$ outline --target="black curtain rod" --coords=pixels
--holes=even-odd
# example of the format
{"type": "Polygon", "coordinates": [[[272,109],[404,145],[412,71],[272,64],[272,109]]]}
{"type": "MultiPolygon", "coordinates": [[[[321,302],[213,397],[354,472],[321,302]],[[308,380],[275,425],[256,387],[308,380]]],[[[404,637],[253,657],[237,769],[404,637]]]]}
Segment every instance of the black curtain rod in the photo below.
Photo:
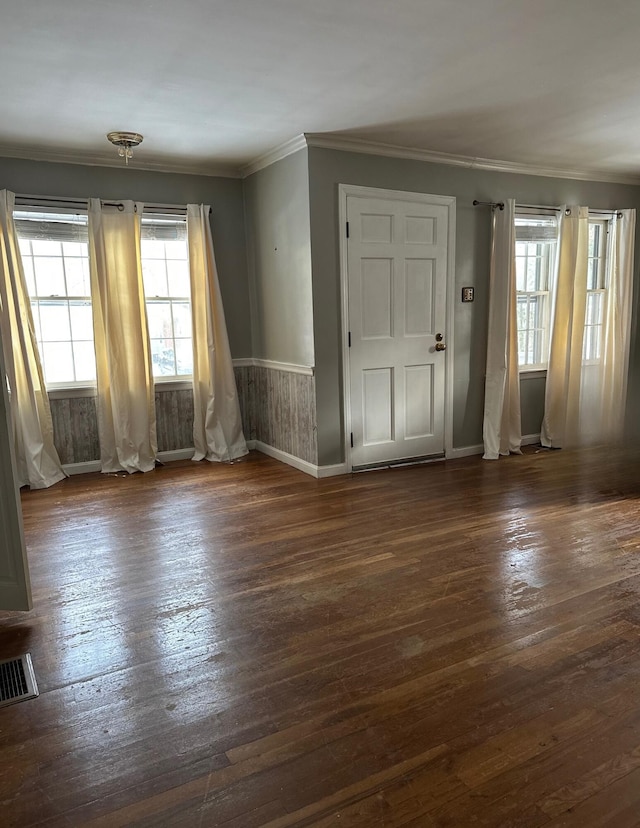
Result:
{"type": "MultiPolygon", "coordinates": [[[[16,203],[20,206],[48,206],[52,204],[58,204],[62,207],[87,210],[88,204],[88,199],[77,199],[67,197],[15,194],[16,203]]],[[[144,210],[150,212],[186,214],[187,205],[163,204],[150,203],[144,205],[144,210]]],[[[120,201],[106,200],[100,200],[103,205],[123,209],[123,203],[120,201]]],[[[211,207],[209,211],[211,214],[211,207]]]]}
{"type": "MultiPolygon", "coordinates": [[[[538,205],[516,204],[516,209],[528,209],[555,212],[560,212],[561,207],[538,205]]],[[[474,200],[472,206],[488,206],[494,209],[504,210],[504,202],[494,202],[474,200]]],[[[608,210],[590,209],[589,214],[608,215],[614,215],[618,218],[622,218],[622,212],[614,209],[608,210]]],[[[565,215],[570,215],[570,208],[565,208],[565,215]]]]}

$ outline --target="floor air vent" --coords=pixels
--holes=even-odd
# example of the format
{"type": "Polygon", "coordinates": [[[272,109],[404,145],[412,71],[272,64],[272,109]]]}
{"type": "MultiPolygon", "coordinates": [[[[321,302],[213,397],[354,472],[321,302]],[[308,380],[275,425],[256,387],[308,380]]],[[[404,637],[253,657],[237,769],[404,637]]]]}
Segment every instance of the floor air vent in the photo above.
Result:
{"type": "Polygon", "coordinates": [[[30,699],[39,696],[30,654],[26,654],[15,658],[0,662],[0,707],[30,699]]]}

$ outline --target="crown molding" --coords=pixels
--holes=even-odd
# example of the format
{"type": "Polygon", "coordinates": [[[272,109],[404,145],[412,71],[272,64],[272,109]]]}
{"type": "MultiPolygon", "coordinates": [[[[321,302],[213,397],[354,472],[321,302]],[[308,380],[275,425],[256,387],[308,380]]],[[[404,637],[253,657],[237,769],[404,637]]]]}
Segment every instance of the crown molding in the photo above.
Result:
{"type": "Polygon", "coordinates": [[[624,184],[640,185],[640,175],[628,174],[586,169],[582,170],[545,167],[478,157],[464,156],[370,141],[361,139],[313,133],[305,133],[307,146],[412,160],[506,173],[624,184]]]}
{"type": "MultiPolygon", "coordinates": [[[[0,145],[0,157],[37,161],[90,166],[96,166],[121,169],[125,166],[119,157],[103,154],[95,154],[83,152],[72,153],[67,150],[61,151],[46,149],[4,145],[0,145]]],[[[236,178],[242,177],[238,165],[205,162],[187,163],[182,163],[167,159],[163,160],[150,160],[135,156],[128,166],[133,170],[158,172],[172,174],[182,174],[213,177],[236,178]]]]}
{"type": "Polygon", "coordinates": [[[305,134],[300,134],[276,147],[260,156],[241,168],[241,177],[245,178],[277,162],[302,149],[307,147],[307,140],[305,134]]]}

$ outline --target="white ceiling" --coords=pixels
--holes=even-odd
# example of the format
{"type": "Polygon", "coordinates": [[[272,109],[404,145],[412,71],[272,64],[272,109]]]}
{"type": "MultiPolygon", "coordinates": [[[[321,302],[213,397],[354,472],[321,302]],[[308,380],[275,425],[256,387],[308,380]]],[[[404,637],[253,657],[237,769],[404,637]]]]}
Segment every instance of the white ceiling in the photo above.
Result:
{"type": "Polygon", "coordinates": [[[137,166],[216,171],[222,166],[237,169],[301,133],[325,133],[425,150],[535,166],[640,176],[640,2],[636,0],[279,0],[18,0],[0,0],[0,154],[120,163],[104,135],[111,130],[139,131],[145,138],[134,159],[137,166]]]}

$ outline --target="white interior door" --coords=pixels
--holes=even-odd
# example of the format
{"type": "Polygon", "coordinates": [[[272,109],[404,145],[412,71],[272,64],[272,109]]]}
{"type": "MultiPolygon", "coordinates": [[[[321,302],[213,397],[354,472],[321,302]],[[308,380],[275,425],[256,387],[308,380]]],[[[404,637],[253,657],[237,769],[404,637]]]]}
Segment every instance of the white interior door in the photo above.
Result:
{"type": "Polygon", "coordinates": [[[445,408],[447,260],[449,247],[449,205],[422,201],[348,196],[346,207],[348,227],[347,254],[347,274],[349,393],[351,432],[351,466],[356,467],[445,454],[445,408]]]}
{"type": "Polygon", "coordinates": [[[32,605],[30,581],[23,535],[22,516],[19,493],[16,481],[14,447],[2,344],[0,338],[0,610],[30,610],[32,605]]]}

